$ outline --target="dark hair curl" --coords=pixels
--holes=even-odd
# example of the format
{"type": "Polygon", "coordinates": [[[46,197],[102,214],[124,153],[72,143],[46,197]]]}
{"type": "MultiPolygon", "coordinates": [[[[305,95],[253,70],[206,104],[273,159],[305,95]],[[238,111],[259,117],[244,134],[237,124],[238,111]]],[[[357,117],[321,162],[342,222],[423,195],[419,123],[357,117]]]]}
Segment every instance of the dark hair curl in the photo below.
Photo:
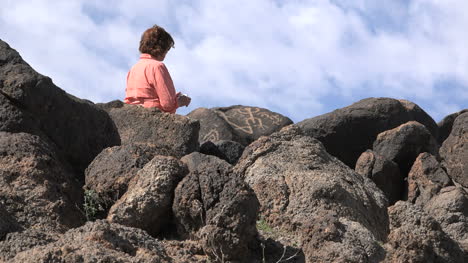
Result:
{"type": "Polygon", "coordinates": [[[167,51],[174,46],[174,41],[171,35],[163,28],[159,26],[155,25],[154,26],[146,30],[142,35],[140,42],[139,50],[141,53],[145,53],[149,54],[154,57],[157,57],[167,51]]]}

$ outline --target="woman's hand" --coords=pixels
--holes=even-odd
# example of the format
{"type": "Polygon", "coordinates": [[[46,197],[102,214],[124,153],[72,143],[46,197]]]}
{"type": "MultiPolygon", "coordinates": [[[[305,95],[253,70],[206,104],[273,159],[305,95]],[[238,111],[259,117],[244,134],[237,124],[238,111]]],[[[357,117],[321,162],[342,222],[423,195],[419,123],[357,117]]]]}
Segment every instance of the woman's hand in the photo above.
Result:
{"type": "Polygon", "coordinates": [[[178,106],[180,107],[184,106],[188,106],[190,104],[191,100],[192,99],[188,96],[184,94],[180,94],[180,92],[177,97],[178,106]]]}

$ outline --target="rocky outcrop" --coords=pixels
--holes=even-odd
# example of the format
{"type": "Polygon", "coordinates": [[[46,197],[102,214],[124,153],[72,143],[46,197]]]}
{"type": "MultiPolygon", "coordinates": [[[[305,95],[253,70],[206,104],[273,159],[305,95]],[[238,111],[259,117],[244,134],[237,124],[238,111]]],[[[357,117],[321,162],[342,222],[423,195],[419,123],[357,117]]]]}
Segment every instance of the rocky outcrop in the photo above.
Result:
{"type": "Polygon", "coordinates": [[[154,145],[146,144],[126,144],[126,145],[110,147],[103,150],[93,161],[88,167],[85,172],[85,185],[84,187],[86,191],[92,191],[96,193],[102,204],[105,211],[113,205],[127,190],[128,184],[131,179],[135,177],[138,171],[142,168],[157,155],[162,155],[167,156],[171,154],[169,149],[159,147],[154,145]]]}
{"type": "Polygon", "coordinates": [[[90,222],[83,226],[69,231],[62,236],[59,240],[50,244],[33,248],[17,254],[10,262],[14,263],[45,262],[62,262],[66,263],[85,262],[134,262],[143,263],[152,262],[156,263],[163,262],[173,262],[168,256],[160,242],[149,236],[146,232],[139,229],[131,228],[116,224],[111,224],[104,221],[98,221],[94,222],[90,222]]]}
{"type": "Polygon", "coordinates": [[[237,105],[238,106],[211,108],[213,109],[199,108],[186,115],[189,117],[200,121],[201,127],[199,140],[201,144],[207,141],[215,142],[219,140],[229,140],[236,141],[245,146],[262,136],[269,135],[285,126],[292,124],[292,122],[289,118],[262,108],[237,105]]]}
{"type": "Polygon", "coordinates": [[[424,207],[424,210],[440,223],[442,228],[450,237],[458,242],[464,250],[466,255],[468,255],[468,195],[467,191],[460,187],[451,186],[442,189],[439,194],[426,203],[424,207]]]}
{"type": "Polygon", "coordinates": [[[451,114],[442,119],[438,124],[439,130],[438,138],[438,142],[441,146],[446,139],[447,139],[450,134],[452,130],[453,124],[456,118],[460,115],[466,112],[468,112],[468,109],[464,109],[464,110],[451,114]]]}
{"type": "Polygon", "coordinates": [[[420,205],[424,205],[443,188],[452,184],[450,179],[445,171],[440,164],[436,157],[428,153],[421,153],[417,158],[410,171],[408,177],[408,201],[420,205]]]}
{"type": "Polygon", "coordinates": [[[60,236],[60,234],[55,233],[33,228],[29,228],[20,231],[7,234],[4,240],[0,242],[0,262],[9,262],[13,258],[19,253],[33,248],[39,246],[43,246],[53,242],[57,241],[60,236]]]}
{"type": "Polygon", "coordinates": [[[168,224],[171,217],[170,211],[173,199],[173,194],[178,182],[184,177],[187,172],[186,167],[179,161],[173,157],[160,156],[156,156],[141,170],[138,173],[131,183],[127,191],[111,208],[107,220],[111,222],[138,228],[145,230],[151,235],[156,236],[164,226],[168,224]]]}
{"type": "Polygon", "coordinates": [[[16,51],[12,49],[4,42],[0,40],[0,109],[1,131],[33,133],[51,141],[56,145],[58,150],[77,172],[81,173],[101,150],[107,147],[120,144],[120,140],[116,128],[106,112],[97,108],[93,103],[72,96],[53,84],[51,79],[37,73],[24,61],[16,51]]]}
{"type": "Polygon", "coordinates": [[[199,149],[198,136],[200,127],[199,122],[183,116],[175,114],[165,113],[156,108],[146,108],[139,106],[120,103],[114,101],[108,104],[100,105],[101,109],[106,109],[117,127],[123,145],[128,144],[145,144],[156,145],[161,148],[165,148],[169,151],[171,155],[179,158],[185,155],[195,151],[199,149]]]}
{"type": "Polygon", "coordinates": [[[348,106],[323,115],[301,121],[297,125],[304,130],[305,134],[317,139],[323,143],[328,153],[336,157],[346,164],[350,167],[354,167],[359,156],[365,151],[372,148],[372,145],[378,134],[385,131],[396,127],[409,121],[416,121],[424,125],[436,139],[438,127],[432,118],[417,105],[405,100],[399,100],[388,98],[367,98],[348,106]]]}
{"type": "Polygon", "coordinates": [[[297,237],[304,251],[306,262],[325,262],[339,260],[358,261],[363,257],[376,258],[383,257],[377,242],[384,240],[388,232],[387,201],[384,195],[370,179],[359,175],[337,159],[328,154],[322,144],[317,140],[305,135],[297,128],[292,125],[268,137],[263,137],[248,146],[235,168],[238,173],[244,176],[245,180],[255,192],[260,202],[260,214],[270,226],[279,228],[285,232],[297,237]],[[327,247],[334,247],[328,251],[327,247]]]}
{"type": "Polygon", "coordinates": [[[200,152],[204,154],[211,155],[218,157],[224,160],[233,165],[235,165],[241,156],[245,148],[244,146],[237,142],[225,140],[222,140],[214,142],[208,141],[204,143],[200,146],[200,152]]]}
{"type": "Polygon", "coordinates": [[[461,114],[456,118],[451,132],[448,138],[444,142],[442,146],[439,151],[441,156],[443,160],[442,164],[447,170],[447,172],[451,179],[460,184],[464,187],[468,187],[468,149],[467,145],[468,139],[468,112],[464,112],[466,113],[461,114]]]}
{"type": "Polygon", "coordinates": [[[389,202],[389,205],[392,205],[401,198],[401,193],[404,186],[404,178],[400,173],[398,165],[394,162],[385,158],[370,150],[366,150],[359,158],[356,164],[355,171],[362,176],[364,176],[370,179],[383,191],[389,202]]]}
{"type": "Polygon", "coordinates": [[[81,204],[82,198],[81,189],[72,171],[62,163],[54,147],[43,141],[40,137],[24,133],[14,133],[0,132],[0,201],[11,216],[24,228],[42,228],[62,232],[70,228],[79,226],[83,223],[84,217],[78,208],[81,204]]]}
{"type": "Polygon", "coordinates": [[[241,178],[233,174],[231,165],[219,158],[198,153],[194,153],[181,159],[186,164],[191,172],[179,184],[176,189],[173,207],[173,211],[178,232],[182,237],[200,240],[204,251],[214,260],[219,260],[247,262],[251,259],[252,247],[256,244],[255,240],[256,234],[255,224],[258,210],[258,201],[253,192],[241,178]]]}
{"type": "Polygon", "coordinates": [[[464,253],[457,242],[452,239],[444,232],[436,221],[425,213],[418,207],[407,202],[399,201],[393,206],[389,208],[390,224],[390,233],[385,247],[387,252],[385,262],[467,262],[468,255],[464,253]]]}

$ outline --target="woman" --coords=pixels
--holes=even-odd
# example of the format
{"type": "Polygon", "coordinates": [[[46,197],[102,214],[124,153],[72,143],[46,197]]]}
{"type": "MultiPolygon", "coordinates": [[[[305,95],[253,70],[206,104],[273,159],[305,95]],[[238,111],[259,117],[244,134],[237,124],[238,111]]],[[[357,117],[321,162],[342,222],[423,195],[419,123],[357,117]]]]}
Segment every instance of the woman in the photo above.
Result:
{"type": "Polygon", "coordinates": [[[140,105],[147,108],[152,107],[156,107],[165,112],[175,113],[177,108],[183,106],[187,106],[191,103],[191,98],[180,93],[176,93],[172,79],[163,61],[170,48],[174,47],[174,41],[170,34],[165,31],[164,28],[155,25],[144,32],[141,38],[139,49],[141,53],[140,59],[131,69],[128,73],[127,78],[126,96],[124,102],[128,104],[140,105]]]}

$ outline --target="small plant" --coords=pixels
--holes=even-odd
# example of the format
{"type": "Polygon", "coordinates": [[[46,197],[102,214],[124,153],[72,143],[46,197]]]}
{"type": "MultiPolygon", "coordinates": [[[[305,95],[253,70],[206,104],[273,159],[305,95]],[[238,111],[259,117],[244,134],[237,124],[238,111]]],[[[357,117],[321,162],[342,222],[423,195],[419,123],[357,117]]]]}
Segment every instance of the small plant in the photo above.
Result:
{"type": "Polygon", "coordinates": [[[96,220],[99,213],[104,211],[103,203],[104,205],[104,203],[96,192],[92,190],[85,190],[84,195],[84,202],[83,207],[85,215],[87,219],[87,221],[92,221],[96,220]]]}
{"type": "Polygon", "coordinates": [[[274,232],[273,228],[270,226],[268,224],[262,216],[256,223],[257,230],[261,231],[265,233],[270,233],[270,234],[274,232]]]}

